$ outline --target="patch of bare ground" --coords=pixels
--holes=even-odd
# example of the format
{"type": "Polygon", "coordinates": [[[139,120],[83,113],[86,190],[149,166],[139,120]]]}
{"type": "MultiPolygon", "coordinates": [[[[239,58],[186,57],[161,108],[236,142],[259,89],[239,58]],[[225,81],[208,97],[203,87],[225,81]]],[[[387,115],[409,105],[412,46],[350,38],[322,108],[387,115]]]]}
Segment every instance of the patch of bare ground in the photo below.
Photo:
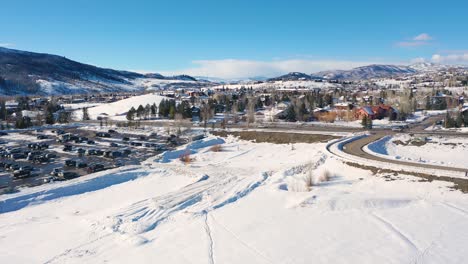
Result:
{"type": "Polygon", "coordinates": [[[253,140],[258,143],[265,143],[263,142],[279,144],[300,143],[308,143],[327,142],[334,139],[339,138],[331,135],[313,134],[290,133],[284,132],[274,132],[252,131],[235,131],[231,132],[223,131],[213,131],[212,134],[216,136],[227,137],[228,135],[232,135],[239,138],[243,140],[253,140]]]}
{"type": "Polygon", "coordinates": [[[412,172],[401,170],[401,171],[386,169],[376,168],[378,167],[364,165],[352,162],[343,162],[350,166],[362,169],[371,171],[374,175],[379,174],[388,174],[385,176],[386,180],[391,181],[400,179],[402,178],[392,177],[393,176],[397,176],[400,174],[409,175],[421,178],[420,182],[431,182],[435,180],[450,182],[454,184],[453,189],[459,190],[464,193],[468,193],[468,179],[457,178],[444,176],[437,176],[429,174],[412,172]],[[393,175],[387,175],[391,173],[393,175]]]}

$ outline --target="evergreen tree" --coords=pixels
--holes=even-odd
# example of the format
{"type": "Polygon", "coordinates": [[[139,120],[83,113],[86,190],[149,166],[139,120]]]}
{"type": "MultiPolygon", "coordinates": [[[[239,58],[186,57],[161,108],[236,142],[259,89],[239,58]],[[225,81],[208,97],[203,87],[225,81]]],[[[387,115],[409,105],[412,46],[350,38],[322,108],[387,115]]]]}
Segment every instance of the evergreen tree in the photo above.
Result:
{"type": "Polygon", "coordinates": [[[296,113],[293,105],[291,105],[293,104],[289,105],[287,109],[285,111],[285,120],[292,122],[295,122],[296,120],[296,113]]]}
{"type": "Polygon", "coordinates": [[[136,111],[134,107],[130,107],[132,108],[127,112],[126,119],[130,121],[134,120],[135,115],[136,111]]]}
{"type": "Polygon", "coordinates": [[[462,112],[458,112],[457,115],[455,122],[455,126],[458,128],[462,127],[464,122],[462,112]]]}
{"type": "Polygon", "coordinates": [[[6,104],[4,100],[3,100],[1,101],[0,102],[0,118],[5,121],[7,120],[8,114],[6,107],[6,104]]]}
{"type": "Polygon", "coordinates": [[[151,116],[154,117],[156,116],[157,112],[157,107],[155,103],[153,103],[153,105],[151,107],[151,116]]]}
{"type": "Polygon", "coordinates": [[[58,118],[58,122],[61,123],[69,123],[71,119],[71,112],[66,112],[68,111],[61,110],[59,113],[58,118]]]}
{"type": "Polygon", "coordinates": [[[139,119],[142,119],[140,118],[144,117],[145,110],[143,106],[141,105],[140,104],[136,111],[136,114],[139,119]]]}
{"type": "Polygon", "coordinates": [[[30,118],[28,117],[23,117],[21,116],[17,118],[15,124],[15,128],[22,129],[27,128],[32,126],[32,123],[30,118]]]}
{"type": "Polygon", "coordinates": [[[169,117],[170,119],[174,119],[176,111],[175,112],[175,107],[174,105],[170,105],[169,113],[169,117]]]}
{"type": "Polygon", "coordinates": [[[145,107],[145,114],[144,112],[145,116],[145,119],[148,119],[151,113],[151,105],[149,104],[148,103],[145,107]]]}
{"type": "Polygon", "coordinates": [[[59,108],[54,102],[50,102],[46,105],[45,112],[45,120],[46,124],[54,124],[55,122],[54,114],[58,109],[59,108]]]}
{"type": "Polygon", "coordinates": [[[367,115],[363,115],[365,116],[362,118],[361,124],[364,129],[366,129],[368,124],[368,119],[367,115]]]}
{"type": "Polygon", "coordinates": [[[373,129],[373,122],[372,118],[368,118],[367,121],[367,129],[373,129]]]}
{"type": "Polygon", "coordinates": [[[452,117],[450,115],[448,110],[446,113],[446,115],[444,125],[445,128],[453,128],[455,125],[455,123],[452,117]]]}
{"type": "Polygon", "coordinates": [[[81,110],[83,111],[83,115],[82,119],[83,121],[90,120],[89,113],[88,114],[88,109],[89,108],[85,107],[81,110]]]}

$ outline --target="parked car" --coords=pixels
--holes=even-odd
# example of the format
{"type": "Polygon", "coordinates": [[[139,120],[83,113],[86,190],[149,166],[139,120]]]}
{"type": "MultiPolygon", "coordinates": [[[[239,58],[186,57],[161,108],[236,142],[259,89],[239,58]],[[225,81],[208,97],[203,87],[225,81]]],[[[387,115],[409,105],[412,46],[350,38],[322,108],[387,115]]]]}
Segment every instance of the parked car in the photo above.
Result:
{"type": "Polygon", "coordinates": [[[45,157],[49,159],[52,159],[57,157],[57,155],[53,153],[49,153],[45,154],[45,157]]]}
{"type": "Polygon", "coordinates": [[[112,142],[111,144],[110,142],[110,147],[118,147],[120,146],[116,143],[112,142]]]}
{"type": "Polygon", "coordinates": [[[43,178],[43,182],[46,183],[50,183],[56,181],[62,181],[66,179],[59,177],[58,178],[58,174],[57,176],[51,176],[43,178]]]}
{"type": "Polygon", "coordinates": [[[20,169],[20,165],[16,164],[11,164],[8,169],[8,170],[13,171],[19,170],[20,169]]]}
{"type": "Polygon", "coordinates": [[[0,131],[0,136],[4,136],[8,135],[8,133],[3,131],[0,131]]]}
{"type": "Polygon", "coordinates": [[[33,163],[46,163],[50,161],[51,160],[44,155],[38,155],[40,156],[36,156],[32,159],[33,163]]]}
{"type": "Polygon", "coordinates": [[[60,168],[54,168],[51,172],[50,174],[54,176],[59,176],[59,175],[63,170],[60,168]]]}
{"type": "Polygon", "coordinates": [[[83,168],[87,167],[87,163],[83,162],[77,162],[76,164],[76,168],[83,168]]]}
{"type": "Polygon", "coordinates": [[[87,143],[87,144],[94,145],[95,143],[96,142],[92,140],[88,140],[87,143]]]}
{"type": "Polygon", "coordinates": [[[13,171],[13,177],[16,178],[22,178],[29,177],[31,173],[31,171],[18,170],[14,170],[16,171],[13,171]]]}
{"type": "Polygon", "coordinates": [[[86,152],[86,150],[82,148],[79,148],[75,151],[79,154],[85,154],[86,152]]]}
{"type": "Polygon", "coordinates": [[[128,141],[131,139],[128,137],[123,137],[122,140],[124,141],[128,141]]]}
{"type": "Polygon", "coordinates": [[[115,130],[111,129],[110,130],[109,128],[108,133],[117,133],[115,130]]]}
{"type": "Polygon", "coordinates": [[[76,167],[77,162],[74,160],[66,160],[65,162],[65,166],[70,167],[76,167]]]}
{"type": "Polygon", "coordinates": [[[129,149],[124,149],[122,152],[123,154],[127,156],[131,154],[133,152],[129,149]]]}
{"type": "Polygon", "coordinates": [[[64,145],[63,150],[64,151],[72,151],[73,148],[72,145],[64,145]]]}
{"type": "Polygon", "coordinates": [[[102,164],[93,164],[89,166],[87,170],[88,173],[92,173],[105,170],[105,166],[102,164]]]}
{"type": "Polygon", "coordinates": [[[33,167],[29,165],[24,165],[26,166],[21,166],[19,170],[26,171],[33,171],[34,169],[33,167]]]}
{"type": "Polygon", "coordinates": [[[25,154],[21,153],[12,153],[14,154],[10,154],[10,158],[15,159],[13,160],[21,159],[25,159],[28,157],[25,154]]]}
{"type": "Polygon", "coordinates": [[[38,134],[37,139],[42,139],[40,140],[44,139],[48,139],[48,136],[46,135],[39,135],[38,134]]]}
{"type": "Polygon", "coordinates": [[[79,176],[76,172],[65,171],[61,171],[63,172],[60,172],[58,176],[63,178],[66,179],[70,179],[75,178],[79,176]]]}
{"type": "Polygon", "coordinates": [[[101,137],[110,138],[111,136],[111,134],[110,133],[102,132],[97,132],[96,135],[97,137],[101,137]]]}

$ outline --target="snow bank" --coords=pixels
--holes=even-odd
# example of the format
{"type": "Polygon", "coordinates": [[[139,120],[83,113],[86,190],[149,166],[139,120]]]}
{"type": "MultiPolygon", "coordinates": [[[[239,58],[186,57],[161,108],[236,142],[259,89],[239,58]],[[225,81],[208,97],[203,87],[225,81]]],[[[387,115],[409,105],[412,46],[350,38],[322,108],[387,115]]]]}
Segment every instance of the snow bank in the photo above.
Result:
{"type": "Polygon", "coordinates": [[[194,142],[189,144],[185,147],[177,150],[171,151],[167,151],[165,152],[158,158],[160,163],[166,163],[179,159],[182,155],[187,154],[193,155],[194,154],[198,152],[198,150],[212,146],[225,143],[224,139],[215,137],[211,137],[207,138],[195,141],[194,142]]]}

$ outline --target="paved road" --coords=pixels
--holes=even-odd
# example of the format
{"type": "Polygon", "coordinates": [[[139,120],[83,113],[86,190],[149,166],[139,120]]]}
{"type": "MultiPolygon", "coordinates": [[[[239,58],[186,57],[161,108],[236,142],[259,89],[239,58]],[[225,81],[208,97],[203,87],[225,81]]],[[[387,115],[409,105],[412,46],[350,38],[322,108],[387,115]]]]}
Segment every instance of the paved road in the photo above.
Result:
{"type": "Polygon", "coordinates": [[[371,160],[399,165],[409,166],[430,169],[442,170],[449,171],[459,172],[462,176],[468,169],[442,166],[427,164],[416,163],[397,160],[389,159],[372,155],[363,151],[363,147],[386,136],[388,134],[381,133],[377,133],[367,137],[357,140],[351,142],[344,145],[343,149],[345,153],[371,160]]]}

